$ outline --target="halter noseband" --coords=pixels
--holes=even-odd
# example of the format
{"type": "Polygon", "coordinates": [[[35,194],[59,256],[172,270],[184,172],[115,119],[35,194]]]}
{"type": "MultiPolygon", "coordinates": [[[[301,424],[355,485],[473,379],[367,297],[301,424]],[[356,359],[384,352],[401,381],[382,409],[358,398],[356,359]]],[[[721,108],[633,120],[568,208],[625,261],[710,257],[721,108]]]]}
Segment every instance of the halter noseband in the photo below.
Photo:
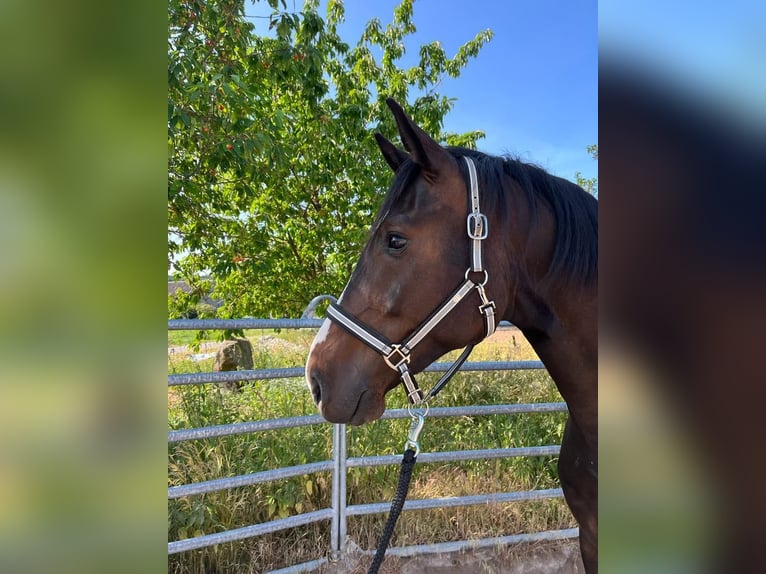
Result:
{"type": "Polygon", "coordinates": [[[325,315],[349,333],[382,355],[385,362],[390,368],[398,373],[406,389],[408,400],[415,405],[428,401],[440,391],[463,364],[472,351],[474,344],[468,345],[448,370],[425,396],[419,388],[409,368],[412,351],[441,321],[452,310],[475,288],[478,293],[482,303],[478,308],[485,320],[485,339],[495,331],[495,303],[488,299],[485,289],[488,278],[488,274],[482,263],[482,241],[487,238],[488,230],[487,218],[480,210],[478,185],[475,165],[469,157],[463,156],[468,168],[470,183],[469,189],[471,208],[466,223],[468,236],[471,242],[470,249],[471,266],[466,270],[465,279],[457,289],[437,308],[401,343],[394,343],[334,303],[329,306],[325,315]],[[479,283],[468,277],[472,273],[483,273],[483,278],[479,283]]]}

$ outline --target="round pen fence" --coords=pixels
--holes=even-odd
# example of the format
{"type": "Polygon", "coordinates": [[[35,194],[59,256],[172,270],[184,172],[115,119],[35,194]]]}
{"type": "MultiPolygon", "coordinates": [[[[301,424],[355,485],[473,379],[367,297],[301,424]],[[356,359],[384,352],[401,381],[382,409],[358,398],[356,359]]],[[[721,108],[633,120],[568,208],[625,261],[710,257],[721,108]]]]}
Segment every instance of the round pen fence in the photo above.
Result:
{"type": "MultiPolygon", "coordinates": [[[[248,474],[168,487],[168,499],[191,496],[299,476],[330,471],[332,479],[331,506],[327,508],[216,533],[168,542],[168,553],[173,554],[258,536],[321,521],[330,521],[330,547],[326,556],[271,572],[280,574],[308,572],[340,557],[345,550],[347,517],[388,512],[390,501],[347,505],[346,471],[351,468],[400,464],[401,454],[348,458],[345,425],[336,423],[332,427],[332,459],[248,474]]],[[[168,431],[168,443],[174,443],[312,425],[329,425],[319,414],[168,431]]],[[[389,548],[389,554],[399,556],[455,551],[528,542],[559,540],[577,538],[578,528],[570,528],[489,538],[389,548]]],[[[563,497],[561,488],[546,489],[412,500],[405,502],[404,510],[416,510],[546,499],[563,497]]],[[[168,330],[298,329],[319,328],[323,320],[304,318],[297,319],[179,320],[168,320],[168,330]]],[[[168,386],[304,377],[304,367],[291,368],[263,369],[217,372],[172,374],[168,375],[168,386]]],[[[421,464],[517,457],[556,456],[560,445],[434,452],[422,452],[417,458],[421,464]]],[[[516,415],[566,411],[565,402],[550,403],[512,404],[430,408],[429,417],[451,417],[497,415],[516,415]]],[[[462,371],[503,371],[545,369],[540,361],[482,361],[465,363],[462,371]]],[[[406,409],[392,409],[385,412],[382,419],[410,418],[406,409]]],[[[426,372],[444,372],[450,367],[448,363],[433,363],[426,372]]]]}

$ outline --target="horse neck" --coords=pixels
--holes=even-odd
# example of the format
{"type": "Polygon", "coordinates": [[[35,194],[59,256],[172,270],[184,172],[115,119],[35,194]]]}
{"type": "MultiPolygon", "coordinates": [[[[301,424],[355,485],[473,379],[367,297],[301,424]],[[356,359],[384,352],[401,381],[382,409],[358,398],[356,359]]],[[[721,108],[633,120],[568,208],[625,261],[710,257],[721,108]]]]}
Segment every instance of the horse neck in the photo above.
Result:
{"type": "Polygon", "coordinates": [[[576,291],[562,291],[566,295],[556,298],[539,293],[517,296],[517,304],[525,308],[525,319],[533,316],[533,322],[525,325],[518,325],[545,366],[564,399],[573,418],[592,444],[597,444],[597,385],[598,375],[597,290],[595,285],[589,289],[584,288],[576,291]]]}
{"type": "Polygon", "coordinates": [[[524,194],[519,190],[507,205],[508,222],[504,236],[507,242],[504,251],[507,258],[501,265],[508,289],[507,302],[502,317],[519,327],[545,365],[567,403],[571,414],[590,440],[596,441],[597,377],[597,285],[574,286],[567,283],[564,278],[546,277],[553,254],[555,223],[553,215],[547,206],[539,204],[533,216],[524,194]]]}

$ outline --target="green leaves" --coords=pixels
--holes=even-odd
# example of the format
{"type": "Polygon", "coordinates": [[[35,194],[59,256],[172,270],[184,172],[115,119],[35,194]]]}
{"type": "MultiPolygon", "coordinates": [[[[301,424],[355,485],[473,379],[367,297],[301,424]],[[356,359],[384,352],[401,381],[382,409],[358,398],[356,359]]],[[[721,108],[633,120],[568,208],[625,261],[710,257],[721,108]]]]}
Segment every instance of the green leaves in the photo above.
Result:
{"type": "MultiPolygon", "coordinates": [[[[373,19],[352,49],[338,34],[336,25],[345,19],[342,1],[329,0],[325,19],[318,12],[318,1],[306,2],[301,13],[288,12],[285,0],[268,0],[270,30],[258,35],[244,16],[244,3],[239,0],[215,0],[204,3],[188,0],[169,1],[168,88],[168,197],[169,255],[177,275],[191,285],[200,285],[200,276],[210,274],[209,298],[222,301],[218,316],[296,316],[317,293],[339,293],[351,271],[379,203],[390,182],[390,173],[371,136],[374,129],[393,139],[397,132],[383,102],[386,96],[414,103],[408,110],[416,121],[442,141],[472,147],[484,133],[442,134],[442,122],[453,102],[436,91],[444,75],[455,76],[492,36],[490,31],[481,32],[450,57],[437,40],[422,47],[418,64],[406,69],[399,66],[410,35],[415,31],[412,0],[404,0],[395,10],[389,25],[373,19]]],[[[177,302],[171,312],[182,312],[177,302]]]]}
{"type": "MultiPolygon", "coordinates": [[[[598,178],[585,178],[579,170],[575,174],[575,182],[586,191],[594,196],[598,197],[598,178]]],[[[587,146],[586,151],[592,156],[594,160],[598,160],[598,144],[594,144],[587,146]]]]}

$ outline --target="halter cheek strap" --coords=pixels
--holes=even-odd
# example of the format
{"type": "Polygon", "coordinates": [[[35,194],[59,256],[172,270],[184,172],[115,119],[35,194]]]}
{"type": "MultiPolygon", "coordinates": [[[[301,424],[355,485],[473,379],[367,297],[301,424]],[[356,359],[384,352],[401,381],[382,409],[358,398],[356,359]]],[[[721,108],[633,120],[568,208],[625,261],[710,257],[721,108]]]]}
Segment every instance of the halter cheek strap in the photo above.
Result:
{"type": "Polygon", "coordinates": [[[390,368],[398,373],[405,387],[409,401],[415,405],[428,401],[440,391],[458,370],[469,356],[474,346],[473,344],[466,347],[458,358],[425,397],[417,384],[409,368],[412,350],[475,288],[482,302],[478,309],[485,321],[485,337],[490,336],[496,329],[495,317],[496,305],[487,297],[485,286],[488,280],[488,272],[483,268],[482,253],[482,241],[487,238],[488,232],[487,218],[480,210],[479,193],[475,165],[471,159],[463,156],[468,168],[470,186],[469,190],[471,209],[467,218],[467,233],[470,240],[470,257],[471,265],[466,271],[464,280],[457,289],[418,326],[402,343],[396,344],[334,303],[327,309],[327,316],[349,333],[382,355],[384,361],[390,368]],[[473,273],[483,273],[482,280],[478,282],[469,277],[473,273]]]}

